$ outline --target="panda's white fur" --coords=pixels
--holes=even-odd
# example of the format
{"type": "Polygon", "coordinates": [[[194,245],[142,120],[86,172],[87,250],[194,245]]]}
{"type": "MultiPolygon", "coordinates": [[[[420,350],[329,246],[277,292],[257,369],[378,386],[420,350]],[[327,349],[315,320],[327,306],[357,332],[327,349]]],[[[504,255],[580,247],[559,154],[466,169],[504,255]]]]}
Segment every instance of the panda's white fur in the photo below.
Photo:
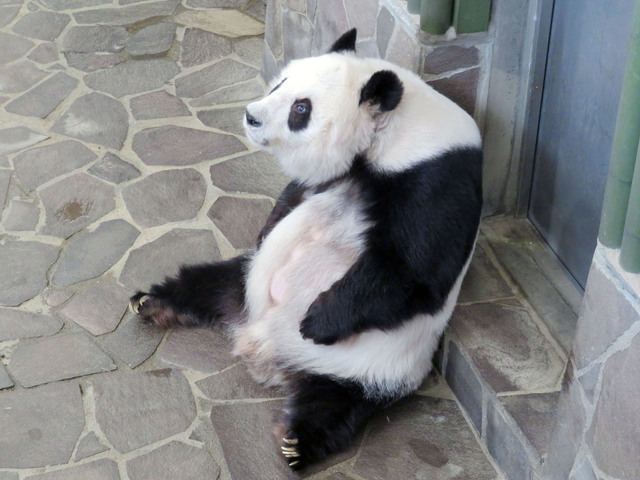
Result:
{"type": "Polygon", "coordinates": [[[358,57],[351,53],[331,53],[320,56],[292,61],[271,84],[272,88],[283,82],[276,90],[261,100],[248,105],[247,111],[265,123],[259,131],[246,127],[247,137],[256,145],[277,157],[283,170],[293,178],[308,185],[317,185],[347,172],[356,153],[366,152],[369,160],[381,171],[402,171],[419,162],[427,161],[452,148],[467,146],[478,147],[481,142],[479,131],[473,119],[456,104],[433,89],[414,73],[384,60],[358,57]],[[364,105],[359,105],[355,95],[375,72],[386,69],[397,74],[404,87],[403,100],[394,111],[377,115],[364,105]],[[313,105],[313,113],[310,125],[303,132],[291,132],[287,126],[287,118],[291,102],[294,98],[310,98],[313,105]]]}
{"type": "MultiPolygon", "coordinates": [[[[367,222],[356,194],[347,181],[338,188],[312,196],[281,221],[269,235],[253,259],[248,273],[246,298],[249,321],[236,331],[236,352],[244,357],[258,380],[276,384],[281,378],[276,372],[289,367],[359,381],[371,395],[405,394],[416,389],[430,368],[430,360],[454,307],[469,260],[460,273],[441,311],[434,315],[421,314],[392,331],[369,330],[332,345],[317,345],[300,337],[299,326],[311,303],[346,273],[362,252],[367,222]]],[[[386,172],[404,171],[417,163],[427,161],[454,147],[480,147],[480,135],[474,120],[457,105],[434,90],[412,72],[383,60],[359,58],[350,53],[330,53],[323,56],[293,61],[270,86],[276,90],[246,108],[263,125],[256,130],[245,123],[247,137],[256,145],[277,157],[284,171],[305,185],[318,185],[345,174],[351,166],[354,156],[363,151],[375,169],[386,172]],[[359,105],[357,94],[371,76],[379,70],[390,70],[397,74],[404,86],[403,101],[391,113],[378,113],[371,105],[359,105]],[[286,124],[292,101],[308,97],[313,107],[310,123],[302,132],[292,132],[286,124]]]]}

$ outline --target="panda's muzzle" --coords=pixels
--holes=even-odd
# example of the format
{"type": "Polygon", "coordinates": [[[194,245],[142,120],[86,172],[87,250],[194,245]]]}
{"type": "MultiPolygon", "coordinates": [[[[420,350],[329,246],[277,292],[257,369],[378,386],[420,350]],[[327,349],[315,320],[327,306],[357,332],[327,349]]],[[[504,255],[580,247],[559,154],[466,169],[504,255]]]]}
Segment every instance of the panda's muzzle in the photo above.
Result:
{"type": "Polygon", "coordinates": [[[246,121],[248,125],[252,127],[257,128],[262,126],[262,122],[259,121],[259,120],[249,113],[248,108],[245,112],[246,121]]]}

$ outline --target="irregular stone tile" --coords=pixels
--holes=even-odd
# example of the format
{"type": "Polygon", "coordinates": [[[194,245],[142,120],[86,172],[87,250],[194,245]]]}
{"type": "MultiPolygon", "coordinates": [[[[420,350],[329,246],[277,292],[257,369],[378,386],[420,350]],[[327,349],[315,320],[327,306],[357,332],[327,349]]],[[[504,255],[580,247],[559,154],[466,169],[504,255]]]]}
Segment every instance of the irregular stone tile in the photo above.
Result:
{"type": "Polygon", "coordinates": [[[247,7],[244,11],[244,13],[254,18],[263,24],[266,24],[266,19],[267,1],[263,0],[254,2],[247,7]]]}
{"type": "Polygon", "coordinates": [[[177,25],[172,23],[158,23],[140,29],[129,41],[126,46],[126,52],[135,57],[147,55],[155,55],[165,53],[170,49],[174,41],[177,25]]]}
{"type": "Polygon", "coordinates": [[[25,190],[34,190],[43,184],[59,176],[80,168],[96,159],[97,155],[79,142],[69,140],[27,150],[15,156],[14,163],[17,180],[25,190]]]}
{"type": "MultiPolygon", "coordinates": [[[[92,231],[84,231],[75,236],[67,243],[60,256],[51,280],[54,285],[64,287],[101,275],[118,262],[134,243],[140,233],[137,229],[122,219],[117,219],[102,223],[92,231]]],[[[121,311],[119,318],[123,315],[121,311]]],[[[97,334],[90,330],[95,335],[97,334]]]]}
{"type": "Polygon", "coordinates": [[[122,196],[126,206],[133,219],[140,225],[144,227],[150,227],[172,222],[193,218],[203,205],[207,188],[205,180],[199,172],[194,169],[181,169],[179,170],[168,170],[154,173],[123,189],[122,196]]]}
{"type": "Polygon", "coordinates": [[[63,304],[71,298],[74,292],[68,290],[52,288],[50,287],[43,292],[42,297],[46,304],[52,307],[57,307],[63,304]]]}
{"type": "Polygon", "coordinates": [[[296,479],[300,477],[291,470],[279,452],[279,448],[273,438],[272,430],[273,426],[272,419],[283,406],[283,401],[269,401],[257,403],[213,405],[211,416],[211,421],[218,435],[231,476],[235,479],[296,479]]]}
{"type": "Polygon", "coordinates": [[[482,245],[477,244],[472,261],[463,282],[458,300],[458,303],[485,301],[514,296],[514,293],[504,280],[497,269],[491,261],[482,245]]]}
{"type": "Polygon", "coordinates": [[[55,334],[62,328],[63,322],[56,316],[44,314],[39,314],[7,308],[0,308],[0,342],[9,340],[48,336],[55,334]]]}
{"type": "Polygon", "coordinates": [[[43,189],[39,194],[46,211],[46,222],[40,232],[66,238],[83,229],[115,208],[114,188],[84,173],[78,173],[58,181],[43,189]]]}
{"type": "Polygon", "coordinates": [[[173,20],[177,23],[185,26],[198,28],[231,38],[262,35],[264,32],[264,24],[236,10],[216,9],[218,10],[184,10],[173,16],[173,20]]]}
{"type": "Polygon", "coordinates": [[[0,51],[0,65],[5,65],[23,56],[33,47],[34,43],[28,39],[2,32],[0,32],[0,43],[3,47],[0,51]]]}
{"type": "Polygon", "coordinates": [[[209,217],[236,249],[242,249],[251,248],[256,245],[256,240],[270,213],[273,208],[273,204],[269,200],[263,199],[250,199],[224,196],[215,201],[208,213],[209,217]]]}
{"type": "Polygon", "coordinates": [[[135,167],[129,163],[122,160],[115,154],[107,152],[101,160],[95,163],[92,167],[88,169],[89,173],[111,183],[118,184],[131,180],[140,176],[140,171],[135,167]]]}
{"type": "MultiPolygon", "coordinates": [[[[3,223],[3,225],[6,231],[30,231],[35,230],[39,219],[40,209],[34,204],[29,202],[14,200],[11,204],[8,215],[3,223]]],[[[0,193],[0,199],[3,197],[0,193]]]]}
{"type": "Polygon", "coordinates": [[[119,323],[128,307],[129,291],[108,279],[100,279],[94,284],[75,294],[64,306],[59,312],[62,317],[73,321],[95,336],[104,334],[113,331],[119,323]]]}
{"type": "Polygon", "coordinates": [[[176,63],[165,59],[151,59],[125,62],[107,69],[95,71],[85,76],[85,82],[87,86],[95,90],[108,93],[118,98],[127,95],[153,90],[162,87],[165,83],[176,75],[180,70],[176,63]]]}
{"type": "Polygon", "coordinates": [[[590,362],[596,359],[601,355],[626,331],[636,322],[640,322],[640,315],[634,307],[634,303],[620,293],[617,286],[601,269],[598,264],[594,263],[591,268],[588,282],[584,297],[582,312],[579,319],[573,349],[576,365],[579,369],[583,368],[590,362]],[[602,323],[604,318],[608,319],[605,327],[602,323]]]}
{"type": "Polygon", "coordinates": [[[244,9],[250,1],[248,0],[187,0],[186,5],[191,8],[223,8],[244,9]]]}
{"type": "Polygon", "coordinates": [[[113,460],[107,459],[101,459],[96,461],[82,465],[37,475],[24,477],[31,480],[85,480],[89,479],[94,480],[120,480],[119,470],[117,465],[113,460]]]}
{"type": "Polygon", "coordinates": [[[87,73],[117,65],[125,61],[125,58],[119,55],[115,54],[78,53],[65,53],[65,57],[69,66],[87,73]]]}
{"type": "Polygon", "coordinates": [[[243,364],[239,364],[221,373],[206,378],[197,382],[196,385],[208,398],[218,400],[233,400],[255,398],[274,398],[283,395],[273,388],[267,388],[257,383],[251,376],[243,364]]]}
{"type": "Polygon", "coordinates": [[[124,319],[120,327],[114,332],[107,335],[102,346],[107,352],[125,363],[131,368],[135,368],[144,362],[155,352],[163,337],[166,330],[153,324],[146,323],[137,315],[131,314],[124,319]]]}
{"type": "MultiPolygon", "coordinates": [[[[282,5],[279,3],[272,3],[270,7],[266,11],[265,32],[264,37],[267,48],[264,50],[269,50],[273,52],[273,57],[281,57],[283,52],[282,21],[282,5]]],[[[265,77],[266,81],[269,77],[269,76],[265,77]]],[[[313,11],[315,12],[315,7],[313,11]]]]}
{"type": "Polygon", "coordinates": [[[17,15],[20,9],[19,5],[14,6],[0,6],[0,28],[1,28],[11,23],[17,15]]]}
{"type": "Polygon", "coordinates": [[[517,391],[526,391],[555,388],[561,377],[565,362],[556,352],[551,344],[540,331],[526,310],[493,303],[457,307],[450,322],[450,327],[458,338],[463,349],[467,351],[476,367],[484,379],[496,392],[517,391]]]}
{"type": "Polygon", "coordinates": [[[590,463],[589,459],[585,456],[578,462],[576,462],[577,466],[573,471],[571,475],[568,480],[597,480],[597,478],[590,463]]]}
{"type": "Polygon", "coordinates": [[[114,99],[98,93],[90,93],[75,100],[66,112],[56,121],[51,131],[84,141],[101,145],[118,150],[122,147],[128,132],[128,115],[121,103],[114,99]]]}
{"type": "Polygon", "coordinates": [[[29,54],[27,58],[41,64],[48,64],[58,60],[59,58],[58,51],[56,43],[52,42],[46,42],[48,43],[43,43],[38,46],[29,54]]]}
{"type": "Polygon", "coordinates": [[[403,400],[380,413],[372,424],[354,468],[355,473],[370,480],[386,480],[392,478],[427,478],[431,479],[472,478],[476,480],[493,480],[498,476],[481,449],[454,401],[424,397],[412,397],[403,400]]]}
{"type": "Polygon", "coordinates": [[[435,90],[444,95],[455,102],[472,116],[475,111],[478,83],[479,82],[480,68],[476,67],[462,72],[443,79],[435,80],[428,82],[435,90]]]}
{"type": "Polygon", "coordinates": [[[478,65],[479,61],[479,53],[476,46],[468,47],[452,45],[435,48],[425,56],[423,64],[423,73],[436,75],[455,70],[472,67],[478,65]]]}
{"type": "Polygon", "coordinates": [[[102,52],[117,53],[122,50],[129,39],[129,34],[125,28],[117,26],[92,25],[90,26],[75,26],[69,29],[62,40],[61,45],[61,51],[66,52],[84,53],[95,52],[102,52]]]}
{"type": "MultiPolygon", "coordinates": [[[[248,155],[231,159],[211,166],[210,170],[211,180],[214,185],[227,192],[243,192],[261,194],[277,199],[282,191],[290,181],[280,169],[276,159],[270,155],[263,152],[256,152],[248,155]]],[[[212,121],[213,115],[207,115],[205,123],[220,129],[225,125],[215,126],[212,121]]],[[[220,111],[201,112],[203,115],[220,111]]],[[[227,118],[224,114],[219,119],[227,118]]]]}
{"type": "Polygon", "coordinates": [[[113,446],[122,454],[166,438],[181,432],[190,426],[196,416],[196,408],[190,386],[183,374],[177,370],[165,369],[140,373],[134,372],[128,375],[107,375],[92,379],[95,402],[95,415],[99,426],[113,446]]]}
{"type": "MultiPolygon", "coordinates": [[[[38,68],[31,61],[23,61],[7,66],[0,70],[0,93],[18,93],[27,90],[46,77],[48,73],[38,68]]],[[[0,35],[0,43],[3,38],[0,35]]]]}
{"type": "Polygon", "coordinates": [[[78,24],[128,25],[159,16],[168,16],[173,14],[181,0],[165,0],[163,1],[152,2],[139,5],[122,6],[111,8],[95,9],[77,12],[73,14],[75,19],[78,24]]]}
{"type": "Polygon", "coordinates": [[[531,444],[542,458],[546,456],[551,438],[554,422],[556,417],[558,401],[560,392],[552,392],[554,393],[534,394],[500,397],[500,401],[515,421],[531,444]]]}
{"type": "Polygon", "coordinates": [[[311,53],[313,34],[313,26],[306,16],[292,10],[283,10],[282,28],[284,38],[295,38],[297,41],[284,41],[284,58],[289,60],[309,57],[311,53]]]}
{"type": "Polygon", "coordinates": [[[483,400],[483,387],[467,360],[454,341],[449,341],[447,364],[445,375],[446,380],[462,406],[465,410],[478,434],[482,434],[483,400]]]}
{"type": "Polygon", "coordinates": [[[197,114],[198,119],[205,125],[213,128],[238,135],[244,135],[244,128],[242,122],[242,120],[245,114],[245,107],[235,107],[233,108],[219,108],[208,110],[199,111],[197,114]]]}
{"type": "Polygon", "coordinates": [[[58,256],[59,247],[38,242],[28,241],[7,241],[0,249],[0,263],[3,267],[0,271],[0,305],[9,306],[17,306],[39,294],[47,285],[46,273],[58,256]]]}
{"type": "Polygon", "coordinates": [[[95,433],[96,432],[91,431],[82,438],[79,442],[74,459],[76,462],[78,461],[108,450],[108,447],[102,444],[95,433]]]}
{"type": "Polygon", "coordinates": [[[131,480],[146,480],[150,478],[161,479],[161,478],[187,480],[218,479],[220,472],[220,468],[207,451],[175,441],[173,441],[148,453],[127,461],[127,472],[131,480]]]}
{"type": "Polygon", "coordinates": [[[38,0],[42,5],[51,10],[57,11],[64,10],[68,10],[92,7],[101,5],[111,3],[111,0],[38,0]]]}
{"type": "Polygon", "coordinates": [[[629,480],[640,478],[640,463],[638,462],[637,447],[640,443],[640,420],[637,415],[640,396],[640,379],[637,373],[637,367],[640,363],[640,335],[636,334],[627,348],[612,355],[606,361],[603,368],[601,389],[590,430],[586,436],[598,468],[611,477],[629,480]]]}
{"type": "Polygon", "coordinates": [[[254,78],[258,70],[231,59],[225,59],[213,65],[187,75],[177,78],[175,82],[177,96],[184,98],[195,98],[203,96],[219,88],[254,78]]]}
{"type": "Polygon", "coordinates": [[[123,269],[119,281],[132,291],[137,290],[148,290],[151,284],[163,281],[166,276],[172,276],[178,273],[180,265],[218,261],[221,257],[211,230],[199,230],[175,229],[165,234],[156,240],[131,251],[123,269]]]}
{"type": "MultiPolygon", "coordinates": [[[[322,54],[328,51],[335,41],[344,33],[349,30],[349,26],[346,11],[342,0],[322,0],[322,8],[318,8],[316,13],[315,20],[316,29],[314,39],[313,52],[322,54]]],[[[285,61],[290,60],[285,58],[285,61]]]]}
{"type": "Polygon", "coordinates": [[[185,67],[190,67],[202,64],[228,55],[232,52],[230,40],[226,38],[207,31],[195,28],[187,28],[184,33],[184,36],[180,46],[180,55],[179,53],[180,63],[185,67]]]}
{"type": "Polygon", "coordinates": [[[395,33],[391,39],[384,58],[398,65],[413,71],[417,71],[418,67],[418,51],[419,53],[418,39],[418,35],[410,35],[402,28],[397,28],[395,33]]]}
{"type": "Polygon", "coordinates": [[[487,448],[494,459],[507,478],[520,479],[533,478],[531,462],[527,453],[519,438],[517,438],[512,428],[503,417],[501,413],[493,402],[489,401],[487,406],[486,419],[486,427],[485,439],[487,448]]]}
{"type": "Polygon", "coordinates": [[[11,181],[12,173],[10,170],[0,170],[0,209],[4,206],[6,199],[9,187],[11,181]]]}
{"type": "Polygon", "coordinates": [[[378,45],[375,39],[370,39],[356,43],[356,50],[359,57],[364,58],[381,58],[378,49],[378,45]]]}
{"type": "Polygon", "coordinates": [[[72,383],[57,383],[51,385],[20,391],[0,393],[0,423],[2,430],[0,437],[0,464],[5,468],[37,468],[57,464],[63,464],[70,460],[72,452],[85,424],[84,412],[80,389],[72,383]]]}
{"type": "MultiPolygon", "coordinates": [[[[0,390],[13,387],[14,385],[13,381],[10,378],[3,364],[1,362],[0,364],[0,390]]],[[[1,480],[1,476],[0,479],[1,480]]]]}
{"type": "Polygon", "coordinates": [[[228,104],[253,100],[263,97],[265,89],[263,83],[257,79],[221,88],[213,92],[191,101],[190,104],[195,107],[202,107],[228,104]]]}
{"type": "Polygon", "coordinates": [[[70,21],[69,15],[45,11],[37,11],[24,15],[12,28],[13,31],[21,35],[28,37],[47,41],[51,41],[55,40],[70,21]]]}
{"type": "Polygon", "coordinates": [[[191,114],[189,110],[182,100],[164,91],[158,91],[133,98],[129,101],[133,117],[137,120],[141,120],[182,116],[188,116],[191,114]]]}
{"type": "Polygon", "coordinates": [[[358,2],[345,2],[346,11],[349,24],[358,28],[358,37],[365,38],[373,37],[375,32],[377,16],[379,8],[379,4],[378,0],[362,0],[358,2]]]}
{"type": "Polygon", "coordinates": [[[41,118],[45,118],[63,101],[67,98],[76,87],[78,80],[64,73],[60,72],[5,106],[6,111],[20,115],[41,118]]]}
{"type": "Polygon", "coordinates": [[[49,136],[36,132],[26,127],[19,126],[21,127],[14,127],[2,130],[0,130],[0,155],[10,154],[28,147],[32,146],[49,138],[49,136]]]}
{"type": "Polygon", "coordinates": [[[229,340],[220,332],[211,328],[190,328],[188,329],[174,329],[169,334],[159,353],[159,358],[166,364],[207,373],[217,372],[235,363],[237,359],[231,355],[231,345],[229,340]]]}
{"type": "Polygon", "coordinates": [[[578,377],[578,380],[582,386],[585,396],[590,403],[593,403],[596,389],[600,375],[602,364],[597,364],[592,367],[585,373],[578,377]]]}
{"type": "Polygon", "coordinates": [[[57,381],[116,369],[116,366],[106,354],[100,350],[84,333],[74,333],[53,336],[19,343],[13,351],[11,361],[7,368],[15,380],[25,387],[29,387],[57,381]]]}
{"type": "Polygon", "coordinates": [[[164,165],[185,166],[226,156],[246,150],[245,145],[234,136],[175,126],[163,126],[143,130],[135,134],[132,143],[132,149],[146,165],[164,165]]]}
{"type": "Polygon", "coordinates": [[[236,40],[233,44],[233,50],[246,62],[252,65],[256,68],[261,68],[261,65],[264,48],[264,39],[261,37],[251,37],[236,40]]]}

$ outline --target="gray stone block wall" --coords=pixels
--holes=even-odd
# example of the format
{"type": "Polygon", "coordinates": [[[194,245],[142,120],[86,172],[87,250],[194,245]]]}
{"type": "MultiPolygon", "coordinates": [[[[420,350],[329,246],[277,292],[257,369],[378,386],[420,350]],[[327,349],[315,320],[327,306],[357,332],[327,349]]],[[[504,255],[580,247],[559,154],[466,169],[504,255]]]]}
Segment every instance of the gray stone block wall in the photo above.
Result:
{"type": "Polygon", "coordinates": [[[640,365],[640,276],[621,273],[616,260],[616,252],[599,246],[596,251],[587,284],[583,305],[558,407],[558,413],[543,478],[547,480],[581,479],[630,480],[640,478],[640,414],[640,376],[638,372],[640,365]]]}

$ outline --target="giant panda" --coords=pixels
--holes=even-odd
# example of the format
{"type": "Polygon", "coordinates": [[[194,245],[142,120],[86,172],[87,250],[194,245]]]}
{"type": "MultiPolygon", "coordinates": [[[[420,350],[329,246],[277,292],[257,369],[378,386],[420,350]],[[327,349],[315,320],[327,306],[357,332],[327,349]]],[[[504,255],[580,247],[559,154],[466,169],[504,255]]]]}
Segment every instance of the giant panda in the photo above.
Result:
{"type": "Polygon", "coordinates": [[[356,432],[375,411],[415,391],[431,368],[431,359],[439,339],[451,315],[475,245],[481,211],[481,138],[474,120],[457,105],[428,86],[415,73],[380,59],[359,59],[355,54],[356,30],[351,30],[338,39],[326,55],[292,61],[273,83],[268,95],[246,107],[244,125],[249,142],[274,155],[292,180],[277,201],[253,251],[224,262],[183,267],[178,276],[132,296],[132,307],[139,315],[164,327],[222,324],[231,337],[234,352],[244,360],[256,381],[284,387],[288,394],[282,422],[277,428],[281,451],[291,468],[298,469],[345,449],[356,432]]]}

